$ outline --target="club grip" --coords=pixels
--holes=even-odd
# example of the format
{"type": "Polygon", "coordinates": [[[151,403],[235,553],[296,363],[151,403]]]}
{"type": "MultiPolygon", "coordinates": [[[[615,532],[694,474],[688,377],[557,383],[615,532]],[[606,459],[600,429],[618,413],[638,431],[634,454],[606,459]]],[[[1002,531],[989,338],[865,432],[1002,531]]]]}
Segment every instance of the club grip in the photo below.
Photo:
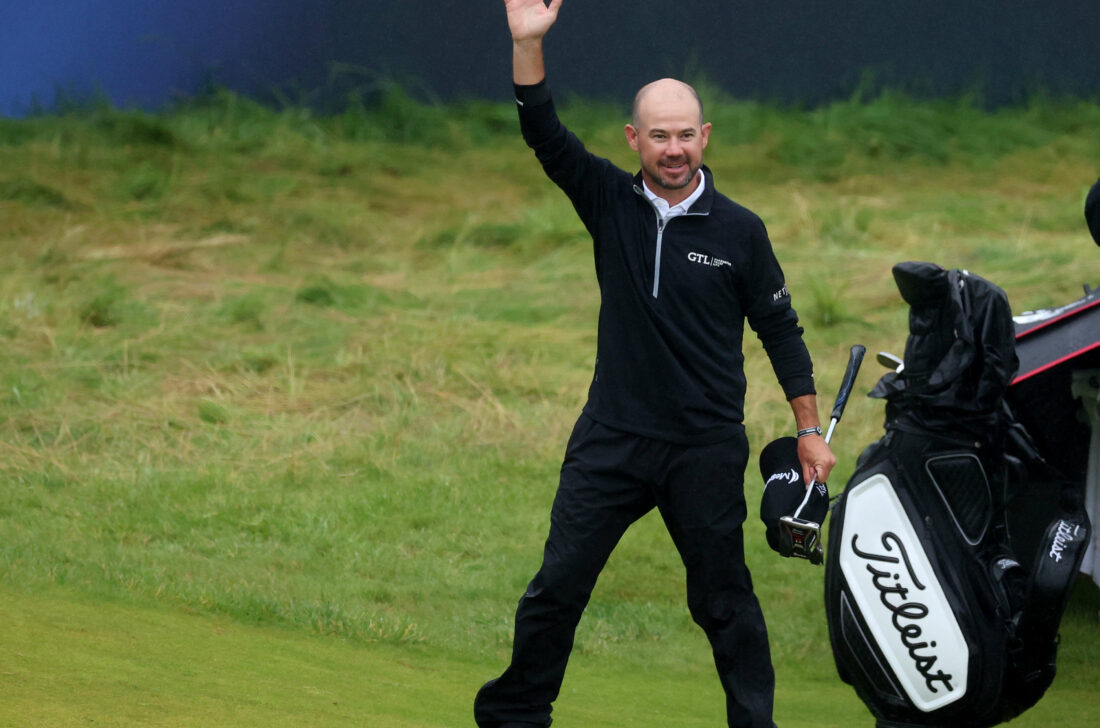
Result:
{"type": "Polygon", "coordinates": [[[832,420],[839,421],[842,415],[853,387],[866,351],[864,346],[858,344],[851,347],[849,359],[843,379],[835,401],[831,416],[832,420]]]}

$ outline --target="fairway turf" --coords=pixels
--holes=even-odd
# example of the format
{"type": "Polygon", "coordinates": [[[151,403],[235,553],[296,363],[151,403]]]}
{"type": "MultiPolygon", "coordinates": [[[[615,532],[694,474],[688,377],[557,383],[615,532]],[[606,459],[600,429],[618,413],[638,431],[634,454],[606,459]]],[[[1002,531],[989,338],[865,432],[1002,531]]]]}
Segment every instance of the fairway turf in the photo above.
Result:
{"type": "MultiPolygon", "coordinates": [[[[515,604],[538,564],[562,452],[591,375],[598,298],[588,237],[522,143],[510,105],[421,106],[395,94],[377,112],[356,106],[341,116],[320,118],[303,109],[270,110],[219,92],[162,115],[105,108],[0,124],[0,622],[0,725],[276,725],[470,726],[472,693],[507,664],[515,604]]],[[[1051,100],[990,112],[960,101],[920,102],[887,95],[803,112],[707,98],[715,127],[707,157],[721,190],[763,216],[782,263],[813,354],[823,410],[832,400],[852,343],[902,353],[908,313],[893,284],[890,266],[911,259],[967,268],[1005,288],[1015,311],[1066,303],[1100,280],[1100,252],[1088,237],[1080,210],[1100,156],[1100,112],[1095,105],[1051,100]]],[[[705,639],[686,612],[682,565],[658,517],[650,514],[630,530],[602,575],[579,631],[555,726],[714,726],[724,720],[722,698],[705,639]]],[[[791,416],[758,343],[749,335],[747,425],[754,453],[747,476],[747,556],[767,619],[778,673],[779,725],[870,726],[868,712],[833,670],[821,600],[823,571],[770,553],[754,515],[762,487],[754,466],[759,447],[790,430],[791,416]]],[[[1099,590],[1079,584],[1065,619],[1058,676],[1049,696],[1012,725],[1087,725],[1096,718],[1099,590]]],[[[862,396],[881,373],[869,356],[832,445],[841,459],[829,486],[839,493],[862,448],[881,434],[882,404],[862,396]]],[[[622,110],[577,102],[562,114],[595,151],[629,167],[635,164],[621,137],[622,110]]]]}
{"type": "MultiPolygon", "coordinates": [[[[278,628],[248,626],[227,618],[81,598],[58,588],[37,594],[0,589],[0,613],[5,617],[4,637],[0,644],[0,724],[14,726],[258,726],[365,726],[369,728],[443,728],[472,725],[470,698],[486,668],[480,659],[433,648],[351,643],[278,628]]],[[[632,726],[699,728],[723,724],[722,695],[703,651],[694,664],[636,665],[608,657],[579,657],[572,663],[555,716],[557,724],[610,728],[629,722],[632,726]]],[[[789,661],[778,665],[777,723],[822,728],[870,725],[869,715],[851,690],[830,675],[789,661]]],[[[1059,679],[1038,706],[1011,724],[1015,726],[1092,725],[1099,716],[1095,703],[1095,684],[1059,679]]]]}

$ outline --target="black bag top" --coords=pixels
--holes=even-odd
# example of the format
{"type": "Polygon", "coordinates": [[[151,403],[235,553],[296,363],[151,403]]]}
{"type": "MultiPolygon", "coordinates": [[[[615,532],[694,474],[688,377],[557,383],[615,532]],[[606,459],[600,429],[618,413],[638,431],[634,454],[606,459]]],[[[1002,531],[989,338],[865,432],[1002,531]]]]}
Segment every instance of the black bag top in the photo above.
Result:
{"type": "Polygon", "coordinates": [[[871,391],[870,397],[888,399],[888,425],[923,431],[944,431],[962,434],[980,432],[1001,417],[1001,402],[1019,367],[1015,349],[1015,330],[1008,297],[998,286],[966,270],[948,270],[931,262],[902,262],[892,268],[895,281],[903,298],[910,306],[909,324],[910,332],[906,342],[903,371],[886,373],[871,391]]]}

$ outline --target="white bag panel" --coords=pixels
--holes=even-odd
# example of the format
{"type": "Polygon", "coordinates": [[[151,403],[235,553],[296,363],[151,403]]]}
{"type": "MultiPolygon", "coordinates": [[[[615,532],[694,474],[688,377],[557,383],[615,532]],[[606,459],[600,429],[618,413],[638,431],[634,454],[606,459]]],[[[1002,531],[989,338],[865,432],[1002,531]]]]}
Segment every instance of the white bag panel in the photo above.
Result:
{"type": "Polygon", "coordinates": [[[843,541],[840,545],[839,563],[853,597],[875,641],[913,705],[924,712],[936,710],[964,697],[968,682],[969,650],[952,609],[937,580],[923,547],[888,478],[880,472],[847,490],[843,541]]]}

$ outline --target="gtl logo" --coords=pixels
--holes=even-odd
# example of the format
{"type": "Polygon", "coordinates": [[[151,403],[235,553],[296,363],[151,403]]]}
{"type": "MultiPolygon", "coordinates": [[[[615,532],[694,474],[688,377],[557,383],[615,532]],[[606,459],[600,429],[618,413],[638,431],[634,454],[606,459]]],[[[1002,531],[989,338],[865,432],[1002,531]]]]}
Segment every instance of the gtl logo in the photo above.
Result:
{"type": "Polygon", "coordinates": [[[705,254],[693,252],[689,252],[687,256],[689,261],[712,267],[732,266],[731,262],[718,258],[713,258],[710,256],[705,254]]]}

